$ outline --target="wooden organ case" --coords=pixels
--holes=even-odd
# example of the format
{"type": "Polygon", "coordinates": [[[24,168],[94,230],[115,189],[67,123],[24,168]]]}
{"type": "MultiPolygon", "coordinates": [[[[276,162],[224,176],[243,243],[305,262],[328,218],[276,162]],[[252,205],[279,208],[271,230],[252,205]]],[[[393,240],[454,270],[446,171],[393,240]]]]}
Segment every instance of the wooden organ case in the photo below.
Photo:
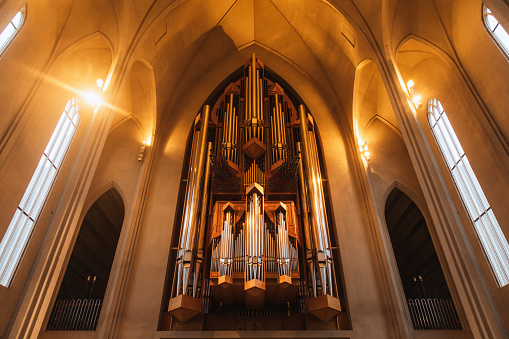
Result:
{"type": "Polygon", "coordinates": [[[312,314],[324,322],[345,329],[348,325],[340,301],[331,242],[314,121],[301,104],[297,110],[279,83],[268,78],[262,62],[253,55],[244,66],[242,76],[229,84],[211,109],[207,104],[195,120],[180,229],[168,310],[163,317],[163,329],[185,328],[185,323],[197,315],[229,314],[238,317],[299,314],[304,316],[312,314]]]}

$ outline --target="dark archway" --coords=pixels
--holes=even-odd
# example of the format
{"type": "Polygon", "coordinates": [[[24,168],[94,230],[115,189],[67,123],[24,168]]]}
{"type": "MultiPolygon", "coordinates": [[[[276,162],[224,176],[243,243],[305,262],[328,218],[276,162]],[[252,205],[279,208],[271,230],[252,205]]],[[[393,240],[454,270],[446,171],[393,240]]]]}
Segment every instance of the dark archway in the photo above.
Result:
{"type": "Polygon", "coordinates": [[[461,327],[451,300],[451,294],[449,289],[423,214],[412,200],[396,187],[388,196],[385,207],[385,218],[405,295],[408,303],[415,329],[455,329],[461,327]]]}
{"type": "Polygon", "coordinates": [[[111,188],[97,199],[87,212],[84,218],[60,287],[52,314],[46,330],[91,330],[95,329],[100,309],[105,293],[118,242],[124,218],[125,210],[122,198],[115,188],[111,188]]]}

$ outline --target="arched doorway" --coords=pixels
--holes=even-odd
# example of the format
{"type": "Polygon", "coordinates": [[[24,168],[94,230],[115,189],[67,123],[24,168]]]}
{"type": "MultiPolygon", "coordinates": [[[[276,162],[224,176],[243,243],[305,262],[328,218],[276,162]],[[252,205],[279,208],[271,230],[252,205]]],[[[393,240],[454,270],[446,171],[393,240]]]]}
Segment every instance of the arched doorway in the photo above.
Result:
{"type": "Polygon", "coordinates": [[[107,287],[108,281],[123,223],[125,210],[121,196],[116,189],[111,188],[97,199],[87,212],[84,218],[63,278],[51,316],[47,326],[47,330],[95,330],[101,307],[107,287]]]}
{"type": "Polygon", "coordinates": [[[461,329],[461,325],[457,316],[448,286],[424,217],[422,213],[414,202],[399,189],[395,188],[387,198],[385,209],[386,222],[405,295],[415,329],[461,329]]]}

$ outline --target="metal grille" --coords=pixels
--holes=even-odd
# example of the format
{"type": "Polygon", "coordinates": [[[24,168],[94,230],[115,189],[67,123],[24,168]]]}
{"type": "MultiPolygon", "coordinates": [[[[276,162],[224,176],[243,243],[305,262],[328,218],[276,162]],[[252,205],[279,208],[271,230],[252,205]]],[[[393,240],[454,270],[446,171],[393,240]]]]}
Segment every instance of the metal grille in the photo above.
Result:
{"type": "Polygon", "coordinates": [[[56,302],[47,327],[47,331],[95,331],[102,304],[102,300],[98,299],[94,300],[81,299],[75,300],[74,299],[68,300],[63,299],[56,302]]]}
{"type": "Polygon", "coordinates": [[[462,328],[452,301],[447,299],[409,299],[408,304],[414,328],[418,330],[459,330],[462,328]]]}

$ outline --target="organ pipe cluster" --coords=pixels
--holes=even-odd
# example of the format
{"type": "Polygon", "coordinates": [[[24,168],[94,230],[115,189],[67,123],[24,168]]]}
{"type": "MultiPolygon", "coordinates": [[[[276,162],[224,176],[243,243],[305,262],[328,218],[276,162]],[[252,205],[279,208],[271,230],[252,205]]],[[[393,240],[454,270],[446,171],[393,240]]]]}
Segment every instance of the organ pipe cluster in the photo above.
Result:
{"type": "Polygon", "coordinates": [[[207,301],[207,309],[212,309],[210,303],[243,304],[246,309],[261,309],[267,303],[291,303],[297,300],[303,312],[307,311],[327,322],[341,310],[335,272],[326,202],[314,121],[301,104],[297,110],[279,83],[266,77],[264,64],[253,55],[244,67],[243,76],[229,84],[212,108],[205,106],[196,121],[190,151],[190,160],[175,263],[175,269],[168,311],[181,322],[202,311],[200,297],[207,301]]]}
{"type": "MultiPolygon", "coordinates": [[[[210,163],[207,158],[207,135],[210,112],[209,106],[205,106],[201,114],[201,123],[200,130],[195,131],[193,139],[192,153],[185,196],[186,202],[183,214],[174,281],[174,285],[172,289],[172,296],[187,295],[197,297],[197,285],[196,280],[200,270],[200,266],[202,259],[197,256],[198,252],[203,252],[204,236],[204,230],[206,223],[206,209],[202,208],[201,214],[199,211],[200,202],[205,205],[208,197],[207,191],[210,172],[210,163]]],[[[211,146],[209,143],[209,150],[211,146]]]]}
{"type": "Polygon", "coordinates": [[[221,147],[221,152],[225,159],[237,164],[237,149],[238,127],[238,118],[235,105],[234,107],[234,94],[232,91],[229,95],[229,100],[226,106],[224,114],[223,127],[223,131],[221,147]]]}
{"type": "Polygon", "coordinates": [[[247,68],[247,75],[245,78],[245,99],[246,115],[245,124],[246,132],[245,137],[246,143],[253,138],[256,138],[262,142],[264,141],[264,126],[263,107],[264,107],[263,82],[260,72],[262,68],[257,66],[255,55],[253,54],[251,59],[251,63],[247,68]]]}
{"type": "Polygon", "coordinates": [[[260,161],[254,160],[250,161],[246,161],[246,170],[244,178],[244,185],[246,189],[250,184],[257,183],[263,187],[265,186],[265,172],[263,168],[263,164],[260,164],[260,161]]]}
{"type": "Polygon", "coordinates": [[[272,114],[270,118],[271,131],[272,151],[272,163],[274,164],[282,160],[286,160],[288,157],[286,137],[286,127],[285,116],[282,108],[282,104],[279,99],[279,95],[276,91],[274,94],[274,99],[275,103],[272,109],[272,114]]]}
{"type": "Polygon", "coordinates": [[[246,222],[245,224],[247,237],[246,238],[246,270],[246,281],[249,281],[253,279],[264,281],[264,227],[263,189],[255,183],[248,190],[246,204],[246,222]]]}
{"type": "Polygon", "coordinates": [[[310,224],[311,232],[306,232],[306,242],[311,256],[308,261],[309,266],[309,270],[313,276],[313,287],[311,292],[313,296],[326,295],[337,296],[336,282],[333,263],[325,204],[322,179],[317,150],[316,137],[314,131],[308,129],[308,116],[302,104],[299,108],[301,138],[301,143],[298,148],[303,147],[301,151],[304,159],[305,169],[300,169],[301,191],[302,199],[305,210],[305,223],[310,224]],[[310,206],[310,210],[306,209],[310,206]]]}

